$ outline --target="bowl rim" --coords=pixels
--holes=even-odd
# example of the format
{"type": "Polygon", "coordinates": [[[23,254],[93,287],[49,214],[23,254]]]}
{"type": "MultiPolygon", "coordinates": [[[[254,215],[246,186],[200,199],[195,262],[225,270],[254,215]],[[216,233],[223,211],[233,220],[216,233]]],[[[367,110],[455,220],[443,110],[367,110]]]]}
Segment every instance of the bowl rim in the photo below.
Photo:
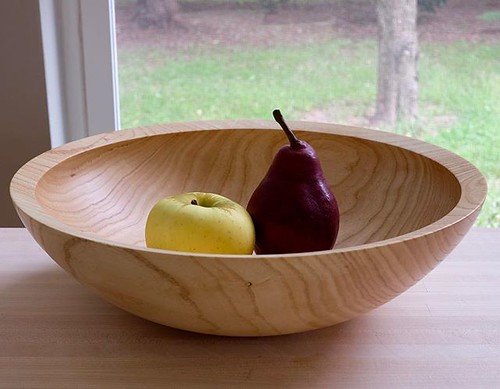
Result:
{"type": "MultiPolygon", "coordinates": [[[[79,139],[49,150],[33,158],[20,167],[11,179],[10,188],[10,196],[17,211],[21,210],[30,218],[41,224],[58,231],[84,240],[115,247],[134,250],[144,253],[159,253],[182,256],[208,258],[257,258],[254,254],[244,255],[195,253],[156,249],[118,242],[110,239],[102,238],[95,234],[83,231],[62,222],[45,211],[43,206],[36,197],[36,187],[42,178],[48,171],[64,161],[91,150],[119,143],[153,136],[187,132],[231,130],[280,130],[276,122],[269,120],[247,119],[235,120],[209,120],[178,122],[112,131],[79,139]]],[[[299,253],[258,255],[258,258],[284,257],[289,258],[341,253],[351,253],[421,238],[452,226],[469,217],[481,208],[485,201],[488,189],[486,179],[476,166],[450,150],[411,137],[377,129],[330,123],[290,120],[289,125],[297,132],[316,132],[361,139],[391,145],[423,156],[442,166],[454,176],[460,187],[460,198],[454,207],[443,217],[423,227],[395,237],[359,245],[312,252],[299,253]],[[464,185],[471,182],[475,185],[464,185]]]]}

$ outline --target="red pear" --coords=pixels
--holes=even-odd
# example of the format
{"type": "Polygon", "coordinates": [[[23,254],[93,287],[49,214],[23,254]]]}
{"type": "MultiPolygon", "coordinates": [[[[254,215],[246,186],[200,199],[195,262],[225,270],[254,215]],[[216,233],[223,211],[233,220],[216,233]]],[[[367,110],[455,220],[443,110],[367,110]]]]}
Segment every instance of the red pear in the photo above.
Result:
{"type": "Polygon", "coordinates": [[[319,160],[313,147],[306,142],[298,139],[290,129],[284,120],[279,110],[274,110],[273,116],[283,129],[289,140],[289,144],[282,147],[276,155],[268,171],[250,198],[247,209],[253,220],[256,231],[256,242],[255,253],[260,254],[276,254],[306,252],[325,250],[333,248],[339,229],[339,211],[336,199],[327,183],[319,160]]]}

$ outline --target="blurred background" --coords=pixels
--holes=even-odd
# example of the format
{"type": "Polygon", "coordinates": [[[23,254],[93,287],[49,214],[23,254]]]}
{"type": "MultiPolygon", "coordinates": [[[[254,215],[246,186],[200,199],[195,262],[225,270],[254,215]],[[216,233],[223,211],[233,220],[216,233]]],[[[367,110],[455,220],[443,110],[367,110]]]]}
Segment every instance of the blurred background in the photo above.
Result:
{"type": "Polygon", "coordinates": [[[392,7],[399,2],[348,0],[216,0],[208,1],[186,0],[115,0],[116,12],[121,126],[125,128],[175,121],[235,118],[271,118],[271,110],[278,106],[289,119],[330,122],[373,127],[415,137],[451,150],[472,162],[487,176],[489,187],[488,199],[477,225],[500,228],[500,2],[496,0],[419,0],[416,21],[417,47],[411,47],[416,62],[418,95],[416,104],[392,119],[380,111],[378,68],[381,12],[390,13],[387,17],[395,18],[396,33],[406,31],[405,9],[399,15],[392,9],[380,9],[382,5],[392,7]]]}

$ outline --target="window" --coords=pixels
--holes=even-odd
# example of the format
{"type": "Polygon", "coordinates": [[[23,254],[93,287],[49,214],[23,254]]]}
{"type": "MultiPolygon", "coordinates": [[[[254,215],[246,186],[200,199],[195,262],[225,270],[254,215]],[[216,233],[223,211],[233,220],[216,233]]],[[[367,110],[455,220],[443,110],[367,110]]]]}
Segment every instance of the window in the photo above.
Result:
{"type": "Polygon", "coordinates": [[[116,60],[114,2],[98,0],[40,0],[40,8],[45,61],[45,66],[52,145],[54,147],[66,142],[105,131],[110,131],[120,128],[119,120],[118,89],[116,60]]]}
{"type": "MultiPolygon", "coordinates": [[[[371,2],[356,0],[270,0],[218,1],[178,0],[180,7],[171,22],[159,23],[156,17],[172,11],[158,8],[149,13],[140,7],[144,0],[41,0],[45,48],[52,53],[46,59],[54,143],[61,143],[97,132],[174,121],[219,118],[270,118],[272,108],[280,108],[288,119],[323,121],[369,126],[376,96],[377,36],[376,16],[371,2]]],[[[488,177],[489,195],[479,221],[480,225],[500,227],[500,183],[498,169],[500,163],[498,151],[500,111],[496,96],[500,95],[500,74],[497,66],[499,34],[495,28],[500,10],[494,1],[478,0],[472,5],[467,1],[450,2],[433,12],[422,12],[419,18],[420,64],[419,118],[416,123],[381,128],[422,139],[454,151],[475,164],[488,177]]],[[[428,5],[432,0],[421,1],[428,5]]]]}

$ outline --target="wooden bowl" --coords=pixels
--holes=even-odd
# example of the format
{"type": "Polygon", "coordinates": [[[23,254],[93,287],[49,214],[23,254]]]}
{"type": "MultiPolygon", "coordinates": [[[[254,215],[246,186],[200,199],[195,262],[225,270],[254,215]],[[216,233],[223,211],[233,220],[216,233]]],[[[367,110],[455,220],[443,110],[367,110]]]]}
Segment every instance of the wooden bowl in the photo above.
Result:
{"type": "Polygon", "coordinates": [[[290,122],[298,137],[307,141],[316,149],[326,176],[340,204],[341,224],[338,242],[333,250],[299,254],[258,256],[200,255],[145,248],[144,230],[147,214],[155,202],[165,196],[190,191],[217,192],[245,205],[269,166],[278,148],[287,143],[285,135],[273,121],[240,120],[181,123],[119,131],[82,139],[47,152],[31,160],[16,173],[11,184],[11,197],[21,219],[41,247],[63,268],[80,282],[113,304],[143,318],[172,327],[203,333],[237,336],[259,336],[292,333],[315,329],[345,321],[378,307],[402,293],[433,269],[462,239],[477,217],[487,192],[485,179],[474,166],[451,152],[411,138],[374,130],[308,122],[290,122]]]}

